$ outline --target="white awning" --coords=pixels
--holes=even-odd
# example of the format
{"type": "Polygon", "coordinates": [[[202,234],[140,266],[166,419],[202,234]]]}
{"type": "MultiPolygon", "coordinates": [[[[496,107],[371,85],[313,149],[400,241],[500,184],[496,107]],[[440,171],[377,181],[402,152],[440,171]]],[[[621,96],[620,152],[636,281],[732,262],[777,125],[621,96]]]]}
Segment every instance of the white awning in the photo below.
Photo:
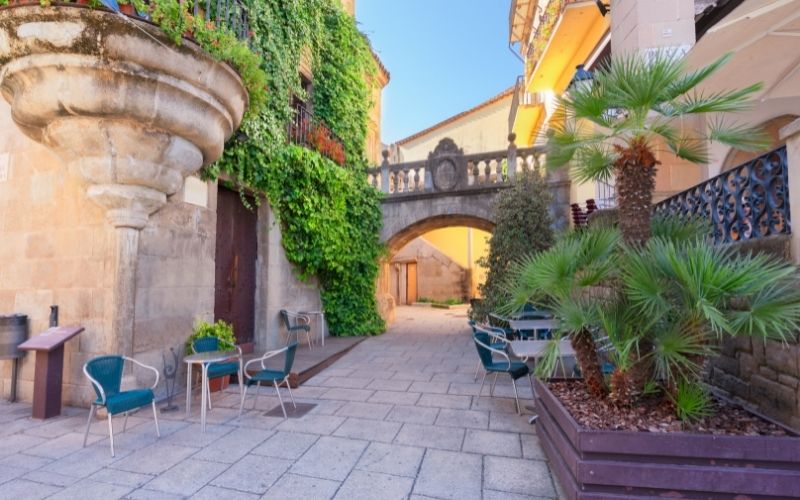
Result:
{"type": "Polygon", "coordinates": [[[691,67],[699,67],[709,63],[728,52],[734,52],[732,60],[702,85],[705,91],[716,91],[742,87],[762,81],[765,87],[757,97],[762,100],[786,97],[800,97],[800,0],[747,0],[706,33],[689,52],[687,57],[691,67]]]}

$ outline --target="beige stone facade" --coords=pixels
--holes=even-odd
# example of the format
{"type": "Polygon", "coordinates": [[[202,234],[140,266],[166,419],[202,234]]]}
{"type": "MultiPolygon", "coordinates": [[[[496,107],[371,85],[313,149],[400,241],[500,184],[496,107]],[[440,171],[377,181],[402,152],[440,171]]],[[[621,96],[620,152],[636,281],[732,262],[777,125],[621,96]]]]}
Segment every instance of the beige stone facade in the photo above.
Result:
{"type": "MultiPolygon", "coordinates": [[[[196,320],[214,320],[217,210],[217,184],[193,178],[184,186],[184,177],[218,158],[224,141],[238,125],[248,99],[240,80],[229,66],[213,61],[190,42],[175,50],[157,29],[143,23],[140,30],[130,30],[117,16],[89,9],[20,7],[0,11],[0,85],[5,99],[0,101],[0,262],[0,314],[21,313],[30,317],[30,335],[46,330],[50,305],[59,305],[61,325],[82,325],[86,331],[66,344],[63,402],[86,405],[94,396],[81,367],[90,357],[112,353],[125,354],[159,368],[170,347],[181,353],[196,320]],[[53,30],[28,28],[44,20],[53,23],[53,30]],[[59,32],[70,37],[52,41],[57,26],[72,28],[59,32]],[[51,54],[54,42],[62,45],[59,54],[51,54]]],[[[280,232],[265,200],[259,207],[257,230],[259,235],[256,274],[256,348],[266,349],[282,342],[277,310],[282,308],[320,310],[319,292],[313,283],[299,284],[282,250],[280,232]]],[[[31,400],[34,355],[22,359],[17,396],[31,400]]],[[[0,361],[0,394],[6,398],[10,391],[11,361],[0,361]]]]}

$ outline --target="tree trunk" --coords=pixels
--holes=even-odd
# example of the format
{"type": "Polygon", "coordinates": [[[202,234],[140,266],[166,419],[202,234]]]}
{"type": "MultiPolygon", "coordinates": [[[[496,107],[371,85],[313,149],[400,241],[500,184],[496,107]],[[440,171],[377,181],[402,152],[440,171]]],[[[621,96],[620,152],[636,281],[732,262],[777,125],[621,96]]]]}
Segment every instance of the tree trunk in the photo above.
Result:
{"type": "Polygon", "coordinates": [[[598,359],[596,345],[590,331],[585,328],[575,332],[571,335],[571,343],[573,348],[589,393],[593,398],[604,399],[607,393],[607,389],[601,368],[598,359]]]}
{"type": "Polygon", "coordinates": [[[644,140],[633,140],[628,148],[616,146],[617,151],[620,155],[615,164],[617,202],[619,214],[619,225],[622,237],[627,244],[640,245],[646,242],[651,236],[652,195],[654,190],[657,161],[644,140]]]}

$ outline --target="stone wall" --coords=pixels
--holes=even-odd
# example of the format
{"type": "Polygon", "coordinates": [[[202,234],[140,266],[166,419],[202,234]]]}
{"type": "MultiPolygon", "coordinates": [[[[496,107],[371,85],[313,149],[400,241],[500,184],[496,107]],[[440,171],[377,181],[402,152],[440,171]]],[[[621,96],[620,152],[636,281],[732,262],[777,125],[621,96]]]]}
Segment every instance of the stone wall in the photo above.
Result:
{"type": "Polygon", "coordinates": [[[399,251],[392,259],[391,290],[396,303],[402,303],[398,295],[399,285],[398,281],[400,277],[395,269],[394,264],[402,265],[407,262],[417,262],[417,295],[420,299],[424,298],[443,301],[455,298],[465,300],[469,294],[469,275],[468,270],[461,266],[429,242],[422,237],[418,237],[399,251]]]}
{"type": "MultiPolygon", "coordinates": [[[[106,220],[104,210],[86,196],[86,184],[45,148],[20,133],[12,121],[8,105],[0,99],[0,211],[0,314],[19,313],[29,315],[31,337],[47,329],[50,305],[59,305],[61,325],[82,325],[87,330],[66,344],[63,395],[64,403],[86,405],[93,394],[82,371],[83,364],[92,357],[111,352],[115,344],[110,312],[113,302],[114,229],[106,220]]],[[[167,204],[152,216],[141,233],[136,278],[133,348],[135,359],[162,369],[162,355],[172,347],[181,352],[196,320],[214,320],[216,209],[216,183],[204,183],[194,178],[192,185],[201,187],[190,194],[184,189],[169,197],[167,204]]],[[[274,348],[285,342],[277,313],[281,308],[315,310],[322,308],[315,281],[299,282],[283,251],[279,230],[267,202],[259,208],[259,254],[257,264],[256,349],[274,348]]],[[[32,397],[34,356],[29,354],[22,359],[18,385],[18,398],[29,401],[32,397]]],[[[0,361],[0,398],[10,394],[11,361],[0,361]]],[[[150,380],[151,373],[134,371],[142,384],[150,380]]],[[[184,382],[184,366],[179,366],[178,387],[184,382]]],[[[164,393],[163,382],[157,392],[164,393]]]]}
{"type": "MultiPolygon", "coordinates": [[[[57,157],[19,132],[12,120],[8,104],[0,98],[0,236],[0,314],[18,313],[29,315],[31,336],[48,328],[49,307],[56,303],[60,308],[60,322],[64,325],[82,324],[86,329],[80,336],[66,344],[63,393],[65,400],[81,399],[80,390],[85,387],[81,366],[92,353],[104,353],[110,344],[108,325],[104,321],[104,313],[111,298],[109,270],[114,229],[106,223],[103,210],[86,197],[84,185],[66,169],[57,157]]],[[[34,355],[28,353],[22,360],[18,388],[18,397],[29,401],[32,396],[34,355]]],[[[10,391],[11,361],[0,361],[0,396],[7,397],[10,391]]]]}
{"type": "MultiPolygon", "coordinates": [[[[708,372],[709,381],[718,388],[756,408],[760,412],[796,429],[800,430],[800,348],[797,335],[785,344],[778,341],[758,339],[747,337],[729,339],[721,343],[719,356],[711,360],[708,372]]],[[[789,257],[789,236],[779,236],[744,242],[733,247],[739,252],[763,252],[785,259],[789,257]]]]}
{"type": "MultiPolygon", "coordinates": [[[[280,309],[296,311],[318,311],[322,309],[321,300],[318,285],[314,279],[304,282],[298,279],[295,268],[288,262],[281,241],[281,232],[269,203],[263,202],[258,211],[258,239],[257,280],[255,342],[258,349],[272,349],[285,345],[286,341],[285,333],[279,314],[280,309]]],[[[318,317],[312,317],[312,335],[319,336],[318,317]]]]}

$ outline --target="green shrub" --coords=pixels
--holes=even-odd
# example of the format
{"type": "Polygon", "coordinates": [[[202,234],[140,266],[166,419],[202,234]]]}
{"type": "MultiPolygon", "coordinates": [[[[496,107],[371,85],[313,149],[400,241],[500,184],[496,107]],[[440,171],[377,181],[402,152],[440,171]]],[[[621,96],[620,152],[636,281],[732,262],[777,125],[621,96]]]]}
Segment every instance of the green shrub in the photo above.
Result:
{"type": "Polygon", "coordinates": [[[470,311],[470,317],[481,322],[489,313],[495,312],[509,301],[507,282],[512,264],[527,255],[547,249],[553,244],[554,236],[549,209],[551,199],[546,183],[537,171],[525,170],[517,176],[513,186],[500,193],[499,197],[494,207],[496,225],[489,241],[489,253],[478,261],[478,264],[488,270],[485,283],[479,286],[479,292],[484,300],[473,302],[473,307],[470,311]]]}
{"type": "Polygon", "coordinates": [[[193,354],[192,343],[199,338],[211,337],[215,337],[221,340],[224,344],[228,344],[232,346],[236,344],[236,340],[234,335],[233,326],[219,319],[217,322],[213,324],[203,321],[198,321],[195,326],[192,334],[187,340],[185,344],[185,350],[186,354],[193,354]]]}

